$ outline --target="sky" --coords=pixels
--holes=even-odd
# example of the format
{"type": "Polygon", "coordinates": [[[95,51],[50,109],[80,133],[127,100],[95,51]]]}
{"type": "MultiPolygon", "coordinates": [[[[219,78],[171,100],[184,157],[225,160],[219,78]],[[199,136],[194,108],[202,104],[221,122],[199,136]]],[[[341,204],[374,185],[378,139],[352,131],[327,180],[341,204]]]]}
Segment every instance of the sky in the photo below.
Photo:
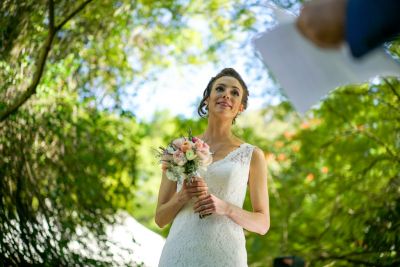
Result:
{"type": "MultiPolygon", "coordinates": [[[[253,46],[252,40],[257,33],[242,33],[241,35],[237,35],[235,40],[230,41],[229,48],[219,52],[219,61],[216,63],[210,63],[203,65],[189,66],[184,66],[177,64],[166,69],[157,74],[156,80],[147,82],[138,88],[128,88],[128,90],[135,91],[135,96],[131,98],[127,98],[123,104],[124,107],[131,110],[140,121],[150,121],[156,112],[168,110],[171,115],[179,115],[188,118],[197,118],[197,105],[200,101],[204,90],[209,80],[225,67],[232,67],[239,72],[246,83],[250,93],[247,110],[256,110],[271,104],[276,104],[280,102],[281,96],[279,85],[273,81],[253,46]]],[[[255,14],[261,17],[257,22],[256,28],[261,32],[265,31],[269,27],[273,26],[275,20],[270,9],[264,8],[255,14]]],[[[201,31],[207,32],[207,24],[201,21],[196,21],[191,24],[201,31]]]]}

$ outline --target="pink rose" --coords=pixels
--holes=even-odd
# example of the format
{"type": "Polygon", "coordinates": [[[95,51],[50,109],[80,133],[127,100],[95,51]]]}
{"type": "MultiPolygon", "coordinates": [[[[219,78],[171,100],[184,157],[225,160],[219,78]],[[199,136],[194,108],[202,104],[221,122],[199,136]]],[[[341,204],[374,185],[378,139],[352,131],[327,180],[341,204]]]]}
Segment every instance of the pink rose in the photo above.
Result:
{"type": "Polygon", "coordinates": [[[209,145],[208,144],[204,142],[203,144],[203,148],[207,150],[209,150],[209,145]]]}
{"type": "Polygon", "coordinates": [[[171,162],[173,160],[173,156],[171,154],[165,153],[164,153],[161,158],[161,160],[167,162],[171,162]]]}
{"type": "Polygon", "coordinates": [[[195,143],[196,150],[197,149],[202,149],[204,142],[202,140],[198,139],[197,139],[195,143]]]}
{"type": "Polygon", "coordinates": [[[211,164],[212,162],[212,157],[209,151],[205,150],[197,150],[196,153],[197,156],[199,157],[201,165],[203,166],[207,166],[211,164]]]}
{"type": "Polygon", "coordinates": [[[183,143],[186,141],[185,138],[179,138],[177,139],[176,139],[172,142],[174,146],[175,146],[180,149],[183,143]]]}
{"type": "Polygon", "coordinates": [[[204,153],[208,153],[208,154],[210,153],[209,148],[209,147],[206,143],[198,144],[196,142],[196,147],[198,151],[200,151],[204,153]]]}
{"type": "Polygon", "coordinates": [[[199,140],[201,140],[196,137],[192,137],[192,142],[195,143],[199,140]]]}
{"type": "Polygon", "coordinates": [[[178,165],[181,166],[183,166],[187,161],[185,157],[185,155],[181,150],[177,150],[173,155],[174,162],[178,165]]]}

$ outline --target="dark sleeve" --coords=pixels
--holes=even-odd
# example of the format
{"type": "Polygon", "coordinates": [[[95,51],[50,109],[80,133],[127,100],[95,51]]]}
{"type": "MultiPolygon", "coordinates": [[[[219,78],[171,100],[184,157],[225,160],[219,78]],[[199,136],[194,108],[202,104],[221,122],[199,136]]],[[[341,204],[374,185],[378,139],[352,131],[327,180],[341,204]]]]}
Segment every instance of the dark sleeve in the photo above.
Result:
{"type": "Polygon", "coordinates": [[[347,5],[346,26],[346,40],[350,47],[352,53],[354,57],[360,57],[369,51],[386,41],[393,39],[396,35],[400,33],[400,0],[349,0],[347,5]]]}

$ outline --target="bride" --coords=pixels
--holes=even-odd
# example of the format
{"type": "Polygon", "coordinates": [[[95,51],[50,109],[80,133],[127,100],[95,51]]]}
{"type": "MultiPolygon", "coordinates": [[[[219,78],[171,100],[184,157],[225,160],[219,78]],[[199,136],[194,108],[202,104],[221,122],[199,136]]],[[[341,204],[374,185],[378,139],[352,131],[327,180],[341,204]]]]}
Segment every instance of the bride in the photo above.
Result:
{"type": "Polygon", "coordinates": [[[200,177],[196,177],[196,181],[187,186],[185,182],[181,184],[169,180],[163,172],[158,198],[155,220],[160,228],[172,223],[159,263],[159,267],[226,266],[247,266],[247,256],[243,229],[263,235],[267,233],[270,226],[269,207],[269,201],[267,187],[267,168],[263,152],[259,148],[244,142],[232,134],[231,127],[237,117],[247,106],[248,90],[246,85],[239,74],[233,68],[226,68],[211,79],[204,92],[198,110],[199,116],[208,117],[208,126],[204,133],[198,137],[208,143],[213,154],[213,162],[206,171],[200,172],[200,177]],[[248,185],[253,212],[242,209],[248,185]]]}

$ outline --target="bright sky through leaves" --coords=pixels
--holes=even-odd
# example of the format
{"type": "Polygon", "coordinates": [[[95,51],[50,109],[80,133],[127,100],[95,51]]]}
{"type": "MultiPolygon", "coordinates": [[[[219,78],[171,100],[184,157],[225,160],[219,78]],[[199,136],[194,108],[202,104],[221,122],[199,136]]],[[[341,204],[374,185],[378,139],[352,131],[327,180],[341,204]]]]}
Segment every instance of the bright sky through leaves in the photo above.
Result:
{"type": "MultiPolygon", "coordinates": [[[[201,65],[187,66],[177,63],[166,70],[157,74],[155,81],[147,82],[136,91],[137,95],[131,99],[129,98],[124,100],[124,107],[131,110],[140,120],[150,120],[157,111],[164,111],[168,110],[172,115],[179,115],[188,118],[197,118],[197,106],[201,99],[204,90],[209,80],[225,67],[233,67],[240,73],[249,88],[250,94],[247,110],[252,110],[259,109],[268,104],[276,104],[280,102],[280,94],[278,91],[278,86],[271,80],[266,69],[260,59],[256,56],[256,52],[251,40],[257,34],[253,32],[236,33],[234,40],[227,44],[228,49],[223,49],[219,54],[217,63],[209,63],[201,65]]],[[[256,14],[260,17],[255,28],[261,32],[275,24],[274,20],[268,8],[264,8],[256,14]]],[[[207,23],[203,20],[196,18],[189,22],[192,28],[201,32],[206,36],[210,34],[207,23]]],[[[171,57],[175,57],[172,53],[171,57]]]]}

